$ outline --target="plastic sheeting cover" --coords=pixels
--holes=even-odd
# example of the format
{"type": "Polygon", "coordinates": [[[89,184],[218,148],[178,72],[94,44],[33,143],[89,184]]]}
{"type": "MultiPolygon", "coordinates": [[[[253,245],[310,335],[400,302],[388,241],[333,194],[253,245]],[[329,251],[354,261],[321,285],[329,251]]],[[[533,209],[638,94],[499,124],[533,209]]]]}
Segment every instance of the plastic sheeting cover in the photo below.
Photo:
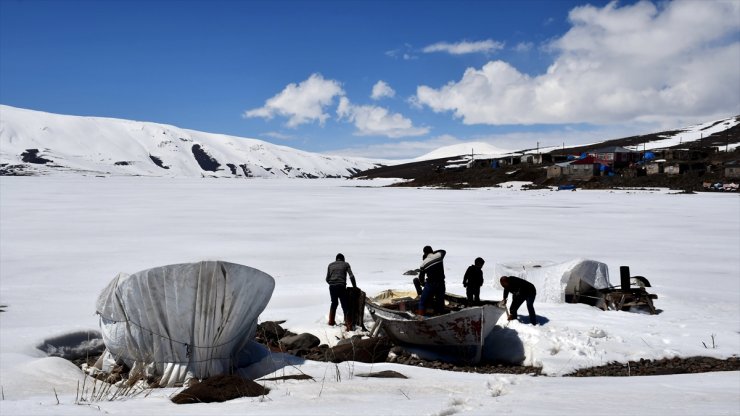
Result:
{"type": "Polygon", "coordinates": [[[376,302],[382,305],[391,304],[395,301],[402,299],[414,299],[418,297],[418,295],[415,290],[398,290],[388,289],[371,298],[376,302]]]}
{"type": "Polygon", "coordinates": [[[107,350],[117,359],[122,359],[129,367],[145,369],[148,375],[162,376],[159,385],[170,386],[192,377],[202,378],[225,373],[236,366],[239,353],[254,338],[258,317],[270,300],[275,283],[270,275],[251,267],[220,261],[201,261],[203,262],[162,266],[138,272],[132,275],[120,274],[102,291],[97,302],[97,312],[101,317],[101,330],[107,350]]]}
{"type": "Polygon", "coordinates": [[[610,287],[608,268],[606,264],[598,261],[585,259],[576,259],[560,263],[548,261],[530,261],[503,263],[494,265],[494,286],[500,287],[498,278],[502,276],[516,276],[524,279],[534,284],[537,290],[537,300],[549,303],[565,303],[565,294],[572,295],[577,289],[582,291],[587,288],[602,289],[610,287]]]}

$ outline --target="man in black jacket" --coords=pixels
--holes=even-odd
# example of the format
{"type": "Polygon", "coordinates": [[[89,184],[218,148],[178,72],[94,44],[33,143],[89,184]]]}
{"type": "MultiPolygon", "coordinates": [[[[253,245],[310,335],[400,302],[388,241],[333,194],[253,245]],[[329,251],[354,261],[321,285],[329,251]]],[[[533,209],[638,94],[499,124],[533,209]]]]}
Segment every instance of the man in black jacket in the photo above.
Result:
{"type": "Polygon", "coordinates": [[[355,276],[353,274],[350,265],[345,260],[344,255],[340,253],[336,255],[336,261],[329,264],[327,270],[326,281],[329,285],[330,297],[331,301],[328,324],[332,326],[336,324],[335,317],[337,307],[340,302],[345,318],[344,322],[346,330],[350,331],[353,326],[353,322],[351,322],[346,291],[347,279],[348,274],[353,287],[357,287],[355,276]]]}
{"type": "Polygon", "coordinates": [[[536,296],[536,289],[533,284],[523,279],[513,276],[501,276],[500,281],[501,285],[504,289],[502,302],[505,307],[509,291],[513,294],[513,300],[509,311],[508,320],[512,320],[517,319],[517,310],[522,303],[526,301],[530,322],[533,325],[537,325],[536,315],[533,304],[536,296]]]}
{"type": "Polygon", "coordinates": [[[426,308],[430,299],[435,313],[439,314],[444,312],[445,279],[443,259],[446,254],[446,250],[438,250],[434,251],[431,246],[425,246],[423,250],[423,261],[420,267],[419,281],[423,287],[419,303],[419,308],[418,315],[423,316],[426,312],[426,308]]]}
{"type": "Polygon", "coordinates": [[[466,289],[466,293],[469,307],[480,303],[480,289],[484,281],[483,276],[482,268],[485,262],[482,258],[478,257],[475,260],[473,265],[469,266],[465,273],[463,280],[463,285],[466,289]]]}

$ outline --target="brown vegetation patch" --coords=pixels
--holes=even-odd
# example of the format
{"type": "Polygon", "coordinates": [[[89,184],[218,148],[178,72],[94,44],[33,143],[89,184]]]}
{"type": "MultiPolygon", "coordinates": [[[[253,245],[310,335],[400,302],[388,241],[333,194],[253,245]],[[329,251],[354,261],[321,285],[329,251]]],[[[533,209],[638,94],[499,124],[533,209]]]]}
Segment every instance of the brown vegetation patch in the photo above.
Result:
{"type": "Polygon", "coordinates": [[[676,357],[671,359],[651,360],[640,359],[639,361],[631,361],[627,363],[610,363],[603,366],[581,369],[566,375],[574,377],[608,376],[612,377],[619,376],[638,376],[679,374],[700,373],[722,371],[740,371],[740,357],[731,357],[725,360],[707,357],[694,357],[682,358],[676,357]]]}
{"type": "Polygon", "coordinates": [[[380,372],[368,373],[356,374],[357,377],[384,378],[393,378],[408,379],[408,377],[398,372],[391,370],[385,370],[380,372]]]}
{"type": "Polygon", "coordinates": [[[313,377],[306,374],[297,374],[295,375],[287,375],[278,377],[264,378],[258,380],[261,381],[271,381],[292,380],[312,380],[313,382],[314,378],[313,377]]]}
{"type": "Polygon", "coordinates": [[[244,379],[236,375],[218,375],[204,380],[182,391],[172,398],[171,401],[177,404],[199,403],[222,402],[241,397],[253,397],[266,395],[270,390],[253,381],[244,379]]]}

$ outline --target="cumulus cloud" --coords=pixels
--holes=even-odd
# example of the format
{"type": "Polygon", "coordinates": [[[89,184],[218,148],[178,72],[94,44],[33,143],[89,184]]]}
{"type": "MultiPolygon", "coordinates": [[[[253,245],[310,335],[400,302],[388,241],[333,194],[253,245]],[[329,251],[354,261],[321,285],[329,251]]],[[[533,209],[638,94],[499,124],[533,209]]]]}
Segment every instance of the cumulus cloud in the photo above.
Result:
{"type": "Polygon", "coordinates": [[[323,110],[332,103],[334,98],[345,94],[339,81],[325,79],[319,74],[315,74],[298,84],[292,83],[288,85],[279,93],[266,101],[263,107],[245,111],[244,116],[249,118],[254,117],[270,119],[277,115],[288,118],[287,127],[296,127],[302,124],[318,121],[322,125],[330,116],[323,110]]]}
{"type": "Polygon", "coordinates": [[[516,45],[513,49],[516,52],[525,53],[523,52],[528,52],[533,49],[534,45],[532,42],[521,42],[516,45]]]}
{"type": "Polygon", "coordinates": [[[345,97],[341,97],[337,110],[340,119],[345,119],[353,123],[357,129],[356,134],[363,136],[385,136],[391,138],[396,138],[412,136],[420,136],[428,133],[429,128],[425,127],[414,127],[412,121],[397,113],[391,113],[386,109],[378,106],[360,105],[354,105],[345,97]]]}
{"type": "Polygon", "coordinates": [[[587,5],[573,9],[569,15],[571,30],[547,45],[556,58],[544,75],[528,76],[504,61],[491,61],[479,68],[468,68],[459,80],[437,88],[419,85],[414,102],[440,112],[451,112],[466,124],[605,123],[636,121],[668,125],[689,116],[699,119],[725,116],[740,113],[740,76],[740,44],[739,39],[740,3],[733,1],[712,1],[702,2],[677,0],[656,6],[648,1],[620,7],[615,1],[602,8],[587,5]]]}
{"type": "Polygon", "coordinates": [[[475,53],[492,53],[504,48],[504,44],[499,42],[488,39],[488,40],[469,42],[471,41],[463,41],[455,43],[439,42],[425,47],[421,50],[425,53],[443,52],[456,55],[475,53]]]}
{"type": "Polygon", "coordinates": [[[386,82],[380,80],[372,87],[371,99],[378,100],[386,97],[391,98],[395,96],[395,90],[389,86],[386,82]]]}

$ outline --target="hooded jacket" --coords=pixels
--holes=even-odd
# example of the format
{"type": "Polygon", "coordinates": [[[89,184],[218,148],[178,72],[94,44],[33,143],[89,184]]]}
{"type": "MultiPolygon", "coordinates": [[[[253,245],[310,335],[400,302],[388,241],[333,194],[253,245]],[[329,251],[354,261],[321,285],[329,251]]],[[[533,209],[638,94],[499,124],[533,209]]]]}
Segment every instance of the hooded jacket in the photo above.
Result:
{"type": "Polygon", "coordinates": [[[437,250],[432,253],[428,254],[421,264],[420,269],[419,279],[422,285],[425,283],[425,278],[432,282],[440,282],[445,280],[443,260],[446,254],[446,250],[437,250]]]}

